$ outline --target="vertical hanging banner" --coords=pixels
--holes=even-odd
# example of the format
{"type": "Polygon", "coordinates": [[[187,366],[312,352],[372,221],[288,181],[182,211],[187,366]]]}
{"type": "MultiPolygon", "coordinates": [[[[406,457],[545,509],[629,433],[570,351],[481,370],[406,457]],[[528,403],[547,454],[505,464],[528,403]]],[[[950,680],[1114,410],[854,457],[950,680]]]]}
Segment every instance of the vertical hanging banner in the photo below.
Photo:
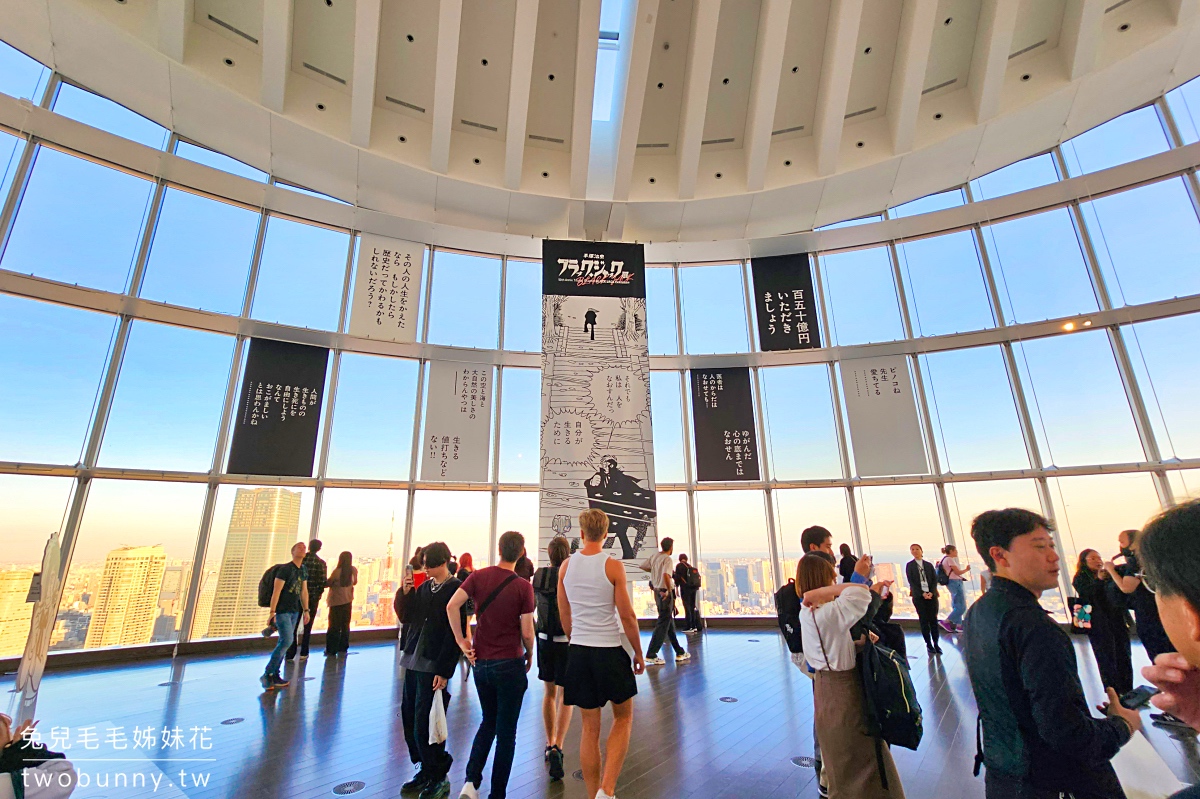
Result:
{"type": "Polygon", "coordinates": [[[928,466],[906,355],[895,355],[841,362],[842,388],[847,412],[857,474],[862,477],[928,474],[928,466]]]}
{"type": "Polygon", "coordinates": [[[751,263],[760,346],[761,351],[778,351],[817,348],[822,347],[809,253],[797,253],[788,255],[753,258],[751,263]]]}
{"type": "Polygon", "coordinates": [[[364,233],[360,238],[348,332],[352,335],[411,344],[415,341],[424,249],[421,244],[364,233]]]}
{"type": "Polygon", "coordinates": [[[488,464],[493,368],[487,365],[440,361],[431,361],[426,406],[421,476],[422,481],[483,482],[488,481],[488,464]]]}
{"type": "Polygon", "coordinates": [[[748,366],[722,369],[691,370],[691,382],[694,436],[696,451],[697,477],[698,481],[755,481],[760,479],[753,400],[748,366]]]}
{"type": "Polygon", "coordinates": [[[240,400],[237,407],[227,471],[234,474],[245,474],[312,477],[329,352],[327,348],[264,339],[252,338],[243,375],[240,400]]]}
{"type": "Polygon", "coordinates": [[[543,244],[543,340],[541,439],[540,545],[543,549],[554,535],[566,535],[572,542],[572,549],[579,545],[578,513],[595,507],[608,513],[611,529],[603,547],[625,562],[627,573],[637,572],[637,563],[657,549],[656,506],[650,408],[644,253],[641,244],[545,240],[543,244]]]}

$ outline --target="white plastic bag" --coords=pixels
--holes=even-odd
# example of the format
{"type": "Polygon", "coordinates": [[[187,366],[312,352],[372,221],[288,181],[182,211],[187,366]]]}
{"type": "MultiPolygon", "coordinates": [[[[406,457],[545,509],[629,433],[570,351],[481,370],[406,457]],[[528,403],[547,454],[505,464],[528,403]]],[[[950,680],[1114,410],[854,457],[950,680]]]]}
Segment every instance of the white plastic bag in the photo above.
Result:
{"type": "Polygon", "coordinates": [[[429,721],[429,745],[443,743],[448,737],[447,723],[442,689],[438,689],[434,693],[432,706],[429,721]]]}
{"type": "Polygon", "coordinates": [[[1123,789],[1129,799],[1164,799],[1185,787],[1174,775],[1166,763],[1142,733],[1135,733],[1131,740],[1117,754],[1111,761],[1123,789]]]}

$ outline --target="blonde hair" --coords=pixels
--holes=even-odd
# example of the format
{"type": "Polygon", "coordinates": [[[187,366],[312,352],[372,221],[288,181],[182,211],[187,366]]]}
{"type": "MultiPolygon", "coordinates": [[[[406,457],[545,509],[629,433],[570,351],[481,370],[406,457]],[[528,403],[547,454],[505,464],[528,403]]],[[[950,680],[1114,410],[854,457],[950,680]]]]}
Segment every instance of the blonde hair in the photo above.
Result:
{"type": "Polygon", "coordinates": [[[580,529],[584,539],[594,542],[603,540],[607,535],[609,527],[609,519],[606,513],[598,509],[589,509],[580,513],[579,518],[580,529]]]}

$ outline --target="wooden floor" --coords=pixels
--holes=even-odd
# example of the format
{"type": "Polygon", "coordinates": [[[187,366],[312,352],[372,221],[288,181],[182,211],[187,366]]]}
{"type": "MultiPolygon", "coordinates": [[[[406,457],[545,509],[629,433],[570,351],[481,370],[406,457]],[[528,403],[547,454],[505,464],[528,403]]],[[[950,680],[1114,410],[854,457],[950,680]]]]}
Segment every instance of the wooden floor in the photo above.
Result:
{"type": "MultiPolygon", "coordinates": [[[[366,783],[358,797],[395,797],[412,771],[402,735],[395,649],[393,644],[359,645],[342,661],[326,661],[320,653],[288,670],[293,685],[279,692],[262,692],[257,680],[266,659],[259,655],[193,658],[48,674],[37,710],[43,737],[48,740],[54,727],[70,728],[70,757],[92,782],[74,794],[83,799],[139,797],[328,797],[339,784],[357,780],[366,783]],[[156,729],[156,749],[134,748],[133,727],[156,729]],[[181,730],[180,747],[162,749],[162,728],[181,730]],[[123,728],[127,747],[107,741],[109,728],[123,728]],[[95,749],[83,742],[82,727],[94,727],[95,749]],[[207,788],[193,785],[196,775],[208,775],[207,788]]],[[[812,693],[809,681],[792,666],[777,633],[715,631],[691,640],[692,662],[655,668],[639,680],[633,741],[617,794],[623,799],[700,797],[816,798],[814,771],[794,765],[791,758],[812,755],[812,693]]],[[[940,660],[928,660],[918,635],[908,637],[913,676],[925,713],[925,736],[919,751],[894,750],[908,797],[983,797],[983,780],[971,778],[976,710],[959,653],[950,639],[940,660]]],[[[517,757],[509,787],[509,797],[585,797],[584,785],[570,774],[578,768],[578,718],[567,739],[567,780],[550,784],[542,760],[541,684],[534,682],[527,694],[519,728],[517,757]]],[[[478,716],[473,687],[455,677],[449,713],[452,797],[458,796],[478,716]]],[[[1195,738],[1147,728],[1151,741],[1181,779],[1193,781],[1197,763],[1195,738]]],[[[1089,698],[1101,698],[1094,662],[1084,641],[1078,650],[1089,698]]],[[[1135,645],[1135,665],[1145,664],[1145,654],[1135,645]]]]}

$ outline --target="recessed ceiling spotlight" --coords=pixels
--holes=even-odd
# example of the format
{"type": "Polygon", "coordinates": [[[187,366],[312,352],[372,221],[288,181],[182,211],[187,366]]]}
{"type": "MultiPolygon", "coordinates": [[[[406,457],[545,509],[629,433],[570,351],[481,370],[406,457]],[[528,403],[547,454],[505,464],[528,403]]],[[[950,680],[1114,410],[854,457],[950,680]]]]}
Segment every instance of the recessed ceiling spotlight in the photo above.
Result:
{"type": "Polygon", "coordinates": [[[481,164],[481,159],[478,158],[474,158],[473,161],[474,164],[477,165],[481,164]]]}
{"type": "Polygon", "coordinates": [[[549,176],[549,172],[544,170],[541,174],[543,178],[548,178],[549,176]]]}
{"type": "Polygon", "coordinates": [[[864,141],[858,141],[856,145],[858,148],[862,148],[866,145],[864,141]]]}
{"type": "Polygon", "coordinates": [[[1092,321],[1090,320],[1085,320],[1082,324],[1083,327],[1091,327],[1092,325],[1092,321]]]}
{"type": "Polygon", "coordinates": [[[949,17],[945,19],[943,25],[947,26],[951,25],[953,21],[953,17],[949,17]]]}
{"type": "Polygon", "coordinates": [[[321,103],[317,103],[316,106],[317,110],[322,111],[326,110],[326,108],[325,104],[321,103]]]}
{"type": "Polygon", "coordinates": [[[229,58],[225,58],[223,63],[227,66],[231,67],[235,65],[235,63],[233,59],[229,58]]]}
{"type": "Polygon", "coordinates": [[[327,7],[332,7],[333,3],[333,0],[325,0],[325,3],[327,7]]]}
{"type": "Polygon", "coordinates": [[[670,49],[670,43],[666,41],[664,41],[662,47],[663,50],[666,51],[670,49]]]}
{"type": "Polygon", "coordinates": [[[407,41],[411,43],[412,42],[414,42],[414,37],[411,33],[406,36],[407,41]]]}
{"type": "Polygon", "coordinates": [[[407,137],[403,135],[399,135],[397,140],[401,143],[406,143],[407,141],[407,137]]]}
{"type": "Polygon", "coordinates": [[[1123,24],[1119,26],[1119,31],[1124,32],[1129,30],[1131,26],[1128,22],[1123,24]]]}
{"type": "Polygon", "coordinates": [[[864,54],[868,54],[868,55],[872,52],[872,48],[869,46],[864,49],[864,54]]]}
{"type": "Polygon", "coordinates": [[[716,174],[715,172],[715,178],[717,179],[721,179],[723,176],[721,172],[717,172],[716,174]]]}
{"type": "Polygon", "coordinates": [[[1028,82],[1031,78],[1031,74],[1027,73],[1021,76],[1021,80],[1024,82],[1028,82]]]}
{"type": "Polygon", "coordinates": [[[548,80],[550,81],[554,81],[555,79],[555,75],[553,74],[549,74],[548,76],[548,80]]]}
{"type": "Polygon", "coordinates": [[[126,2],[126,0],[117,0],[115,1],[119,4],[125,4],[126,2]]]}
{"type": "Polygon", "coordinates": [[[940,112],[934,114],[934,119],[936,120],[940,120],[943,118],[943,114],[940,112]]]}
{"type": "Polygon", "coordinates": [[[790,160],[785,160],[784,162],[784,166],[786,167],[790,167],[792,165],[792,161],[790,160]]]}
{"type": "Polygon", "coordinates": [[[798,73],[799,67],[797,66],[793,66],[791,70],[792,74],[798,73]]]}
{"type": "Polygon", "coordinates": [[[651,176],[648,180],[648,182],[652,184],[656,183],[656,178],[652,177],[651,176]]]}
{"type": "Polygon", "coordinates": [[[657,83],[657,89],[663,89],[664,87],[664,83],[662,82],[657,83]]]}
{"type": "Polygon", "coordinates": [[[487,65],[488,67],[488,59],[485,58],[481,60],[481,65],[486,67],[487,65]]]}
{"type": "Polygon", "coordinates": [[[1074,330],[1076,326],[1074,322],[1068,322],[1062,325],[1062,330],[1069,332],[1074,330]]]}

